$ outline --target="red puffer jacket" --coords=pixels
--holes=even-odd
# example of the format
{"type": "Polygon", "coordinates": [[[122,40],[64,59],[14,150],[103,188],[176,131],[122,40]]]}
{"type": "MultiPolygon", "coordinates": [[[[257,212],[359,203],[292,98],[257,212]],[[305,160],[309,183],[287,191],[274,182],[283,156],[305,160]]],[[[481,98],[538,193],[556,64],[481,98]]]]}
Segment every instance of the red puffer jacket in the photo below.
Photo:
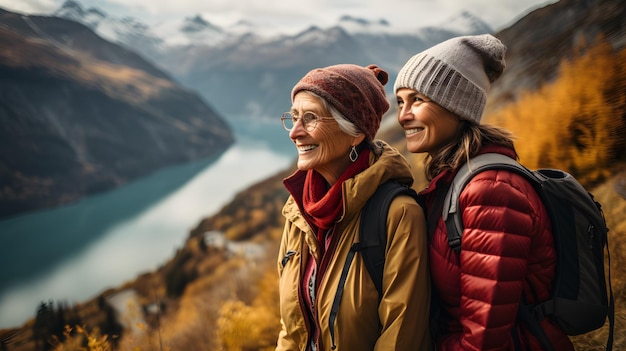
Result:
{"type": "MultiPolygon", "coordinates": [[[[523,350],[542,350],[538,340],[516,321],[517,310],[523,294],[528,303],[548,299],[554,275],[556,255],[548,215],[539,197],[529,182],[517,174],[502,170],[489,170],[475,176],[461,193],[460,200],[464,228],[460,256],[449,247],[445,226],[440,216],[432,237],[429,250],[433,285],[439,297],[440,311],[437,329],[437,350],[515,350],[513,335],[517,333],[523,350]]],[[[545,318],[541,324],[556,350],[574,350],[572,343],[562,330],[545,318]]],[[[448,187],[456,172],[444,172],[436,177],[422,194],[426,196],[427,208],[432,208],[436,187],[448,187]]],[[[483,152],[497,152],[516,157],[513,150],[487,146],[483,152]]]]}

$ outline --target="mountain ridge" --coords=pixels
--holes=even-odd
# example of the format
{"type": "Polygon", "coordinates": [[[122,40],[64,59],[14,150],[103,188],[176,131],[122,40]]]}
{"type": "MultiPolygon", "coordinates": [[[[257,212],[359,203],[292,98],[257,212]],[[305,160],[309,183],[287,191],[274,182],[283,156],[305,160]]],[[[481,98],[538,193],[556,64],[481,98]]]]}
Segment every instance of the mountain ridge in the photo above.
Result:
{"type": "Polygon", "coordinates": [[[491,112],[520,97],[520,93],[525,90],[535,90],[542,84],[551,81],[554,77],[556,69],[561,62],[569,60],[582,48],[587,44],[602,39],[607,39],[616,51],[626,47],[626,2],[602,0],[562,0],[554,4],[537,9],[519,20],[511,26],[500,31],[497,35],[508,47],[506,57],[507,67],[503,76],[493,84],[490,93],[490,100],[485,112],[491,112]],[[538,73],[531,75],[525,74],[531,66],[538,73]],[[548,37],[543,33],[552,33],[548,37]],[[551,53],[547,58],[546,52],[551,53]]]}
{"type": "MultiPolygon", "coordinates": [[[[340,17],[337,23],[329,27],[311,26],[292,35],[287,34],[264,36],[253,27],[235,31],[213,25],[199,15],[185,19],[184,23],[194,22],[194,30],[190,32],[197,40],[188,40],[182,44],[168,45],[168,38],[159,38],[155,41],[150,35],[143,45],[125,41],[124,36],[109,37],[113,41],[117,41],[135,50],[171,75],[182,84],[196,91],[222,115],[231,116],[249,116],[253,118],[278,118],[290,102],[288,92],[298,79],[311,69],[339,63],[353,63],[363,65],[374,63],[387,70],[392,81],[404,62],[415,52],[454,36],[494,32],[484,21],[467,11],[461,11],[438,26],[416,27],[410,30],[393,28],[386,20],[371,21],[347,15],[340,17]],[[246,96],[243,102],[239,100],[239,96],[246,96]]],[[[72,19],[88,25],[90,20],[71,14],[72,19]]],[[[72,13],[85,12],[76,10],[77,3],[71,0],[72,13]]],[[[99,30],[97,25],[91,25],[94,32],[99,30]]],[[[118,21],[114,17],[106,16],[111,21],[118,21]]],[[[63,11],[59,10],[54,14],[63,15],[63,11]]],[[[143,34],[151,32],[148,27],[143,34]]]]}
{"type": "Polygon", "coordinates": [[[200,96],[179,85],[166,74],[136,54],[102,39],[82,24],[60,18],[20,15],[0,9],[0,40],[6,45],[0,46],[0,69],[2,73],[0,103],[0,176],[4,186],[0,190],[0,218],[74,202],[85,196],[113,188],[165,166],[216,156],[234,142],[232,131],[216,112],[204,102],[200,96]]]}
{"type": "MultiPolygon", "coordinates": [[[[144,41],[156,43],[160,46],[216,45],[223,43],[227,39],[232,39],[245,35],[254,34],[264,40],[274,40],[281,37],[297,35],[307,29],[300,30],[293,34],[273,31],[269,33],[265,32],[260,26],[247,20],[241,20],[231,25],[225,26],[219,26],[207,20],[200,14],[193,14],[181,19],[177,25],[163,25],[164,29],[159,27],[159,34],[155,33],[156,28],[152,28],[141,20],[131,17],[120,18],[110,14],[98,7],[93,6],[86,8],[77,0],[66,0],[59,8],[49,15],[65,18],[83,23],[109,40],[122,44],[127,43],[127,38],[144,36],[144,41]],[[206,41],[189,39],[185,40],[176,39],[182,33],[194,33],[197,39],[206,39],[206,41]],[[201,32],[207,32],[205,36],[197,36],[201,32]],[[212,34],[217,38],[210,38],[212,34]],[[106,30],[111,27],[115,30],[106,30]]],[[[417,33],[423,28],[438,28],[454,32],[467,30],[491,32],[494,30],[477,16],[464,9],[436,25],[408,28],[397,28],[384,18],[377,20],[370,20],[346,14],[339,17],[336,23],[328,27],[341,26],[351,34],[363,33],[386,34],[402,34],[409,35],[417,33]]],[[[140,46],[138,51],[145,51],[140,46]]]]}

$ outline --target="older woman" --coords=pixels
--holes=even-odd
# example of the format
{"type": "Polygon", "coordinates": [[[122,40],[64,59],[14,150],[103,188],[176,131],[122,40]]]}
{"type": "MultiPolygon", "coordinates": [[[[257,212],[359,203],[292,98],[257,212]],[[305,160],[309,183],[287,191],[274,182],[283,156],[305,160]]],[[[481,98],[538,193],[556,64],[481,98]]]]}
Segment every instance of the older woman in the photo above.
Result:
{"type": "MultiPolygon", "coordinates": [[[[517,159],[512,137],[507,131],[480,123],[490,85],[504,72],[506,47],[492,35],[455,37],[415,55],[400,70],[394,87],[399,108],[398,121],[406,134],[407,149],[412,153],[428,153],[425,168],[431,184],[419,194],[424,197],[428,214],[430,266],[435,295],[436,325],[430,325],[436,332],[436,350],[543,350],[541,343],[517,318],[519,302],[535,303],[549,298],[555,271],[556,255],[549,217],[541,200],[531,184],[520,175],[508,170],[487,170],[472,178],[460,195],[459,211],[462,215],[464,230],[459,255],[450,246],[441,213],[443,198],[459,168],[474,156],[492,151],[517,159]]],[[[570,340],[558,326],[546,318],[540,322],[553,350],[574,350],[570,340]]]]}
{"type": "Polygon", "coordinates": [[[346,260],[355,243],[359,242],[359,227],[362,208],[380,184],[393,179],[410,186],[413,180],[407,160],[383,141],[373,141],[382,117],[389,107],[383,86],[388,80],[387,72],[374,65],[366,67],[344,64],[313,70],[303,77],[292,90],[292,108],[281,117],[298,152],[297,171],[283,182],[290,195],[284,207],[285,225],[278,258],[281,327],[276,350],[427,350],[430,344],[428,324],[430,289],[427,262],[427,242],[424,215],[421,208],[412,197],[404,195],[395,198],[388,211],[386,257],[380,297],[359,253],[351,262],[346,260]],[[346,269],[345,279],[340,278],[346,269]]]}

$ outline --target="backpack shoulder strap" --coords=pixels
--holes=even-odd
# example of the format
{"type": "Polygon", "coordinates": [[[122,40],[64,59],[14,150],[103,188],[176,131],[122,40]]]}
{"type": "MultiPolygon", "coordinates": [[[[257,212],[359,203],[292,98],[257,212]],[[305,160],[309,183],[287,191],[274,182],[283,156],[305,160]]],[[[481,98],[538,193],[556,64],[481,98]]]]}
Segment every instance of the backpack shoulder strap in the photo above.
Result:
{"type": "Polygon", "coordinates": [[[463,224],[461,216],[459,212],[459,198],[462,191],[467,184],[474,176],[483,171],[493,169],[503,169],[516,172],[524,176],[532,182],[534,186],[539,185],[538,181],[531,171],[526,168],[510,157],[501,154],[493,153],[486,153],[475,157],[461,167],[459,169],[445,197],[442,212],[443,219],[446,225],[449,245],[455,252],[459,253],[461,246],[461,238],[463,230],[463,224]]]}
{"type": "Polygon", "coordinates": [[[417,198],[416,192],[411,188],[394,180],[390,180],[380,185],[374,194],[369,198],[362,211],[361,215],[359,239],[360,241],[359,250],[362,256],[369,274],[379,294],[382,298],[382,281],[385,257],[387,238],[387,216],[390,204],[397,195],[404,194],[417,198]]]}

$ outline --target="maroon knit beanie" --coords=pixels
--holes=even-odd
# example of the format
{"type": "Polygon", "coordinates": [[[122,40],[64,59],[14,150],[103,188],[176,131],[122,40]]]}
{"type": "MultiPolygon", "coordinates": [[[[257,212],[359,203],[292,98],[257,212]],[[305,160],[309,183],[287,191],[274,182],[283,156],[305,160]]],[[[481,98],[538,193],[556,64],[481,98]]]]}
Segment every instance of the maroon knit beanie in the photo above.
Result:
{"type": "Polygon", "coordinates": [[[368,140],[373,140],[379,128],[382,117],[389,107],[384,86],[388,80],[388,73],[374,64],[364,67],[352,64],[339,64],[327,67],[315,69],[306,74],[294,87],[291,94],[292,103],[296,93],[304,90],[312,92],[320,96],[333,106],[344,116],[366,135],[368,140]]]}

